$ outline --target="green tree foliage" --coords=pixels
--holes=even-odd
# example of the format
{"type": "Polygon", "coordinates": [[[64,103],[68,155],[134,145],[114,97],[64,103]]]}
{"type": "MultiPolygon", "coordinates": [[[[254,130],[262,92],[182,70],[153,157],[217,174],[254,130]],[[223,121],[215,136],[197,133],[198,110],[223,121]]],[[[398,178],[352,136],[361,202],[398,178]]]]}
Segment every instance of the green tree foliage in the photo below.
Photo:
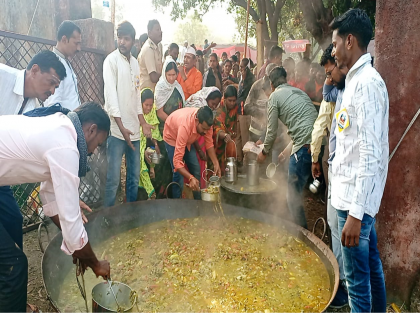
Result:
{"type": "MultiPolygon", "coordinates": [[[[331,32],[329,25],[333,18],[343,13],[351,8],[360,8],[366,10],[374,24],[376,0],[251,0],[250,13],[250,22],[249,37],[255,37],[256,31],[256,22],[260,20],[263,22],[262,27],[264,46],[267,48],[278,42],[288,39],[308,37],[307,31],[322,48],[326,48],[331,43],[331,32]]],[[[179,18],[185,18],[188,13],[191,10],[198,16],[205,14],[209,9],[220,3],[230,3],[229,11],[236,14],[236,21],[241,39],[245,36],[247,0],[152,0],[156,8],[172,6],[171,17],[174,21],[179,18]]]]}

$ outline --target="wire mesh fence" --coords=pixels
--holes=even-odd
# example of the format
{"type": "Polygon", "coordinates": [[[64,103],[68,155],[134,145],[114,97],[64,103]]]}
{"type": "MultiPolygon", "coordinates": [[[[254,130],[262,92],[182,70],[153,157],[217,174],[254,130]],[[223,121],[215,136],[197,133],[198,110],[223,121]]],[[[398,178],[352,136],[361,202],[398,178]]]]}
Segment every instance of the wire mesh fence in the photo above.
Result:
{"type": "MultiPolygon", "coordinates": [[[[94,101],[104,104],[103,87],[103,63],[105,56],[105,51],[84,48],[70,61],[78,79],[78,88],[81,102],[94,101]]],[[[25,69],[33,56],[42,50],[51,50],[56,45],[54,41],[3,31],[0,31],[0,63],[19,69],[25,69]]],[[[90,166],[91,170],[86,177],[82,178],[79,188],[79,192],[82,200],[90,206],[95,206],[101,203],[104,193],[104,189],[106,177],[106,151],[105,146],[98,148],[93,155],[88,158],[88,162],[90,166]]],[[[23,216],[23,232],[27,231],[37,227],[37,226],[45,217],[42,210],[42,206],[39,196],[40,185],[38,183],[13,186],[12,189],[23,216]]]]}

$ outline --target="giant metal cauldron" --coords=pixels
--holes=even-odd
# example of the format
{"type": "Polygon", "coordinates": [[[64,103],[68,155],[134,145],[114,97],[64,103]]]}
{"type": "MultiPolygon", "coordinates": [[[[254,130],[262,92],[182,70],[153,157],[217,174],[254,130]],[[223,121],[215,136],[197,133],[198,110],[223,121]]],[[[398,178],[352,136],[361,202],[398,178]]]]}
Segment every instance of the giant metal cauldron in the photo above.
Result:
{"type": "MultiPolygon", "coordinates": [[[[203,216],[217,216],[213,210],[213,203],[203,201],[187,200],[167,200],[145,201],[121,205],[96,212],[89,216],[89,223],[85,226],[89,236],[89,240],[93,246],[119,233],[150,223],[169,219],[188,218],[203,216]]],[[[289,222],[272,215],[258,211],[230,205],[224,204],[223,208],[225,215],[233,215],[258,221],[268,224],[285,228],[290,233],[304,242],[318,255],[326,267],[330,278],[331,294],[330,303],[337,291],[339,278],[337,261],[329,248],[318,238],[310,232],[289,222]]],[[[42,271],[45,289],[54,307],[60,311],[56,303],[65,277],[74,267],[71,256],[64,254],[60,248],[62,241],[62,234],[58,233],[49,244],[42,259],[42,271]]]]}

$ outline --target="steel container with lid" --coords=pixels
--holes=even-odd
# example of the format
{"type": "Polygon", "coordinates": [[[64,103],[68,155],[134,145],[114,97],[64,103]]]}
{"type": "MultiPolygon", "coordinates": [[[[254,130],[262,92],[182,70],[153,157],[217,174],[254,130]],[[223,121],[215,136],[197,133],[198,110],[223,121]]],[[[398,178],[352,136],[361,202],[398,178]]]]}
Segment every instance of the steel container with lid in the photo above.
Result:
{"type": "Polygon", "coordinates": [[[247,167],[247,184],[251,186],[255,186],[259,185],[259,166],[257,161],[255,160],[251,160],[253,161],[249,161],[247,167]]]}
{"type": "Polygon", "coordinates": [[[229,183],[233,183],[237,182],[238,178],[238,174],[236,160],[234,157],[228,157],[227,160],[225,171],[225,181],[229,183]]]}

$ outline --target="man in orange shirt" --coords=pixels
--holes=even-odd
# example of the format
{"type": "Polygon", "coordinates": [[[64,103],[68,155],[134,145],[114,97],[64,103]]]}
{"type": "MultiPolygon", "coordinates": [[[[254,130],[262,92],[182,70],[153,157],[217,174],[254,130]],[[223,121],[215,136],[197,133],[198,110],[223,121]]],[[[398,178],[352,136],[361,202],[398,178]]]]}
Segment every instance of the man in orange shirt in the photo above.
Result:
{"type": "Polygon", "coordinates": [[[202,81],[203,79],[202,74],[196,67],[197,58],[196,57],[196,50],[192,47],[188,47],[186,52],[184,56],[183,65],[178,66],[179,72],[177,80],[182,87],[186,100],[193,94],[201,90],[202,86],[202,81]]]}
{"type": "Polygon", "coordinates": [[[184,177],[188,179],[190,188],[193,189],[194,199],[201,199],[199,183],[200,183],[200,168],[195,149],[192,145],[200,136],[204,136],[207,153],[213,163],[215,173],[221,177],[221,172],[214,148],[212,136],[213,134],[213,113],[209,106],[205,106],[200,108],[186,108],[180,109],[172,113],[166,120],[164,130],[163,137],[168,155],[173,171],[173,181],[178,183],[181,187],[181,189],[175,184],[172,189],[174,198],[180,198],[183,187],[184,177]],[[188,165],[189,172],[185,167],[184,161],[188,165]]]}

